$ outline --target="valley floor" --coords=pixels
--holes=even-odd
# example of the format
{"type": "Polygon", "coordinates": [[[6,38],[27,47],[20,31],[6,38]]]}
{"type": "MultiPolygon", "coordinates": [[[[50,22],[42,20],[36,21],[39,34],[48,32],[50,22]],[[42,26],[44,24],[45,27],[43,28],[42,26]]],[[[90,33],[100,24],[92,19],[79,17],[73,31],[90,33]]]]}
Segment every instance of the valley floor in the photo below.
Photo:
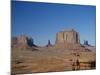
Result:
{"type": "Polygon", "coordinates": [[[63,49],[59,49],[51,47],[40,47],[35,50],[33,48],[32,50],[30,49],[23,49],[25,50],[18,49],[16,48],[12,49],[12,53],[11,58],[12,56],[11,65],[11,71],[12,75],[21,74],[30,73],[34,73],[49,72],[63,71],[67,71],[82,70],[87,70],[94,69],[96,68],[95,64],[96,66],[96,52],[94,51],[78,51],[63,49]]]}

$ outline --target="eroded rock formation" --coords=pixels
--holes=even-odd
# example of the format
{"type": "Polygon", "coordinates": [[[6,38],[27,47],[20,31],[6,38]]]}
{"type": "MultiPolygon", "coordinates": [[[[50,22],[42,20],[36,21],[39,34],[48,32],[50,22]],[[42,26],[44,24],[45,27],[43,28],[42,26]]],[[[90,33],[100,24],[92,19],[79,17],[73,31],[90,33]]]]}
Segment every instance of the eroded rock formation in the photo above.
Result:
{"type": "Polygon", "coordinates": [[[58,48],[64,49],[75,50],[81,50],[79,51],[83,50],[87,50],[80,44],[80,40],[79,33],[77,32],[73,29],[68,29],[70,30],[61,31],[56,34],[56,38],[55,47],[58,48]]]}
{"type": "Polygon", "coordinates": [[[24,35],[21,35],[17,37],[12,37],[11,42],[11,46],[14,47],[19,47],[23,48],[28,47],[34,47],[32,46],[36,47],[37,46],[33,43],[33,39],[28,37],[24,35]]]}
{"type": "Polygon", "coordinates": [[[76,44],[80,43],[80,40],[78,32],[74,31],[76,30],[71,29],[69,30],[61,31],[57,33],[56,38],[56,44],[61,43],[67,43],[72,44],[76,44]]]}

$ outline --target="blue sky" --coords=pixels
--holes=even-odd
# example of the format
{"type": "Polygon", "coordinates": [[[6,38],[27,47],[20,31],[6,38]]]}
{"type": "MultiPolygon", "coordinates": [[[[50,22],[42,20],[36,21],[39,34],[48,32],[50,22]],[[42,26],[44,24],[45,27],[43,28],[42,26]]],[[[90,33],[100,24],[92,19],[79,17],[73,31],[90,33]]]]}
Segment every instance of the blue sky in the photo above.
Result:
{"type": "Polygon", "coordinates": [[[96,16],[96,7],[94,6],[79,5],[61,4],[48,3],[32,2],[28,2],[16,1],[12,1],[12,7],[11,5],[12,11],[11,10],[12,26],[12,36],[19,36],[20,34],[24,34],[28,36],[33,38],[35,43],[36,44],[42,46],[47,44],[48,40],[50,40],[53,45],[55,42],[56,37],[56,33],[59,31],[65,30],[69,28],[71,28],[75,29],[78,33],[79,31],[81,43],[83,43],[84,40],[88,40],[88,41],[91,45],[95,45],[95,36],[96,16]]]}

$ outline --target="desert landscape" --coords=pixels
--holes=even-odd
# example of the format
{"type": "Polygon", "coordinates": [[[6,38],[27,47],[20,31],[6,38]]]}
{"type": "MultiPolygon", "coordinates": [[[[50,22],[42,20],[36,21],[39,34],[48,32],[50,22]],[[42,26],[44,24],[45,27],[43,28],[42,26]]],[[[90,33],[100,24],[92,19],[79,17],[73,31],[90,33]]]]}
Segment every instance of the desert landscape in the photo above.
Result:
{"type": "Polygon", "coordinates": [[[15,1],[11,1],[11,74],[13,75],[24,74],[39,73],[52,72],[71,71],[90,70],[96,69],[96,36],[95,38],[96,30],[96,6],[90,5],[71,4],[42,2],[38,2],[32,1],[34,2],[25,1],[13,0],[15,1]]]}
{"type": "Polygon", "coordinates": [[[56,35],[56,39],[55,44],[51,44],[50,40],[48,40],[48,44],[44,46],[39,46],[34,43],[33,39],[35,40],[33,36],[33,38],[29,38],[31,37],[25,35],[21,35],[16,37],[12,37],[11,40],[11,74],[13,75],[20,74],[37,73],[50,72],[67,71],[85,70],[89,70],[97,68],[96,67],[96,51],[95,46],[91,46],[86,39],[84,42],[84,44],[81,44],[80,41],[80,36],[78,32],[77,32],[73,29],[65,29],[67,30],[60,31],[55,34],[56,35]]]}

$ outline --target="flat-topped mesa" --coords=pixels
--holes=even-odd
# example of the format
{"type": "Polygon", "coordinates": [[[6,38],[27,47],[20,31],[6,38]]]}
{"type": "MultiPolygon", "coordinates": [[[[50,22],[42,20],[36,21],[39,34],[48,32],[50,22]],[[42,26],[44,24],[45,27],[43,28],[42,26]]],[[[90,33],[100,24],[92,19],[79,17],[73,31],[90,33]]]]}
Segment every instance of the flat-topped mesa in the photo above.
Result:
{"type": "Polygon", "coordinates": [[[69,30],[61,31],[56,34],[56,44],[62,43],[75,44],[79,44],[80,42],[80,40],[78,32],[74,31],[76,30],[71,29],[69,30]]]}
{"type": "Polygon", "coordinates": [[[77,32],[73,29],[69,29],[67,30],[61,31],[56,34],[56,39],[55,46],[56,48],[60,48],[64,49],[62,48],[66,49],[64,48],[69,49],[77,49],[78,50],[82,48],[83,49],[81,46],[80,41],[79,33],[77,32]]]}

